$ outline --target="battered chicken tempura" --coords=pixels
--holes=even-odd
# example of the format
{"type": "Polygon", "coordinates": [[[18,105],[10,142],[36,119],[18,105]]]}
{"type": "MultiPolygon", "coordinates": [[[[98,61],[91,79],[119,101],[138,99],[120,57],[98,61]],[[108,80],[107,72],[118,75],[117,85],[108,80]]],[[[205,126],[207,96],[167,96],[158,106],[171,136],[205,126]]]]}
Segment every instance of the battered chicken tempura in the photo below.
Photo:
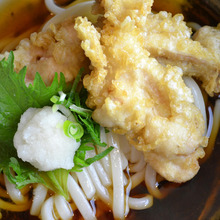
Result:
{"type": "Polygon", "coordinates": [[[204,157],[204,151],[202,147],[206,146],[207,139],[204,136],[205,128],[204,121],[201,113],[194,104],[193,98],[190,90],[184,83],[182,78],[183,72],[179,67],[169,65],[165,66],[160,64],[149,52],[146,48],[147,37],[146,32],[142,30],[143,24],[147,24],[147,18],[146,14],[150,14],[150,8],[152,1],[143,0],[135,1],[120,1],[106,0],[100,2],[105,10],[105,15],[104,26],[100,32],[85,18],[77,17],[75,27],[82,42],[82,47],[91,61],[92,71],[90,75],[86,75],[84,79],[84,85],[89,92],[89,97],[87,101],[88,106],[95,109],[93,114],[93,118],[104,127],[113,128],[113,131],[121,134],[125,134],[131,143],[138,149],[143,151],[147,162],[161,175],[170,181],[179,182],[183,182],[192,178],[199,170],[198,158],[204,157]]]}
{"type": "MultiPolygon", "coordinates": [[[[111,5],[110,1],[104,1],[99,4],[110,9],[106,14],[112,14],[108,17],[117,24],[117,18],[119,22],[126,16],[136,20],[136,24],[141,30],[145,38],[144,47],[150,52],[150,56],[156,58],[161,64],[165,65],[169,64],[181,67],[185,76],[192,76],[200,80],[207,93],[211,96],[215,93],[220,93],[220,53],[215,51],[220,51],[219,46],[219,42],[220,30],[219,26],[216,28],[206,26],[205,31],[201,31],[205,28],[200,29],[199,39],[195,37],[193,41],[191,38],[192,32],[183,20],[183,14],[178,14],[173,16],[169,13],[162,11],[156,14],[151,13],[151,7],[153,3],[153,0],[147,0],[144,5],[139,0],[135,5],[130,1],[119,1],[115,4],[111,5]],[[123,4],[124,9],[120,9],[123,4]]],[[[198,36],[197,32],[195,35],[198,36]]]]}
{"type": "MultiPolygon", "coordinates": [[[[143,23],[141,28],[145,34],[145,48],[150,52],[151,56],[156,58],[159,62],[165,65],[169,64],[172,65],[176,65],[182,68],[184,75],[193,76],[200,80],[207,93],[212,96],[215,93],[220,93],[220,54],[211,48],[211,43],[207,44],[204,44],[204,39],[201,41],[202,36],[199,40],[197,38],[191,39],[191,35],[192,33],[190,28],[188,28],[183,20],[183,15],[178,14],[172,17],[170,13],[165,12],[161,12],[157,14],[150,14],[148,15],[145,23],[143,23]]],[[[212,33],[212,39],[215,38],[215,43],[219,37],[220,33],[220,29],[215,28],[208,28],[214,30],[209,33],[212,33]]],[[[211,39],[206,38],[207,43],[211,39]]]]}
{"type": "MultiPolygon", "coordinates": [[[[81,67],[85,66],[86,58],[82,49],[80,45],[80,41],[77,37],[76,32],[74,28],[74,17],[58,25],[52,25],[46,32],[33,33],[29,39],[22,40],[14,52],[14,59],[15,71],[18,72],[25,66],[27,66],[26,82],[32,82],[35,76],[35,72],[39,72],[46,85],[50,85],[54,77],[55,72],[62,72],[65,76],[66,82],[70,82],[73,81],[78,72],[81,67]]],[[[7,57],[9,53],[7,52],[4,54],[0,54],[0,59],[7,57]]]]}
{"type": "MultiPolygon", "coordinates": [[[[201,45],[211,52],[213,57],[217,58],[219,64],[220,62],[220,25],[219,23],[217,27],[215,27],[205,26],[201,28],[194,34],[193,39],[201,43],[201,45]]],[[[220,93],[220,65],[218,65],[216,77],[216,85],[214,90],[216,93],[220,93]]],[[[208,75],[210,74],[205,74],[208,75]]]]}

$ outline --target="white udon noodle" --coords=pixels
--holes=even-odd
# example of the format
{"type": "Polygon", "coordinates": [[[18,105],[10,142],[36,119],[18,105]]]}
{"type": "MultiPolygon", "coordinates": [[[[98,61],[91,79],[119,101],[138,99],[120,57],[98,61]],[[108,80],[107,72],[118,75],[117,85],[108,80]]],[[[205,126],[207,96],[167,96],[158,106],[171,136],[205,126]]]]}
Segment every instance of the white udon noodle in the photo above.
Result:
{"type": "MultiPolygon", "coordinates": [[[[68,177],[68,191],[71,198],[70,201],[66,201],[64,197],[60,195],[51,195],[46,187],[41,184],[34,185],[33,193],[32,197],[33,201],[30,210],[30,214],[46,220],[59,219],[71,219],[74,215],[75,210],[78,209],[84,219],[96,219],[96,211],[91,202],[91,200],[99,199],[107,205],[112,211],[114,218],[119,219],[123,219],[128,214],[130,209],[140,210],[148,208],[153,205],[153,196],[158,198],[162,195],[157,187],[156,177],[157,173],[145,162],[143,153],[137,150],[132,146],[128,142],[124,136],[117,135],[110,132],[106,134],[104,128],[101,128],[101,141],[106,142],[108,146],[114,146],[114,150],[109,155],[94,163],[88,167],[84,168],[82,172],[74,173],[70,173],[68,177]],[[131,198],[130,191],[144,181],[148,190],[152,194],[147,194],[140,198],[131,198]],[[128,175],[128,169],[130,173],[128,175]]],[[[59,9],[55,6],[53,1],[45,0],[50,11],[58,14],[47,23],[42,30],[45,30],[53,22],[57,23],[71,15],[81,15],[83,7],[87,7],[86,11],[91,9],[91,5],[94,1],[79,4],[80,11],[76,11],[76,6],[66,9],[59,9]]],[[[188,87],[192,88],[192,93],[196,100],[195,104],[201,111],[206,122],[205,106],[201,91],[195,81],[189,77],[185,77],[184,80],[188,87]]],[[[28,190],[24,191],[19,190],[5,178],[5,185],[10,197],[15,204],[24,203],[27,199],[28,190]]],[[[94,147],[94,151],[88,152],[87,156],[90,157],[105,150],[101,147],[94,147]]],[[[69,111],[61,106],[56,107],[67,116],[69,120],[74,120],[69,111]]],[[[216,117],[214,113],[214,121],[219,122],[219,117],[220,107],[219,102],[217,104],[216,117]]]]}
{"type": "MultiPolygon", "coordinates": [[[[94,208],[91,205],[90,200],[94,200],[98,199],[105,203],[113,212],[114,218],[119,219],[123,219],[129,212],[130,208],[139,210],[149,208],[153,203],[153,195],[146,195],[141,198],[133,198],[129,196],[131,190],[142,182],[145,178],[146,163],[143,164],[143,160],[139,156],[143,158],[143,154],[130,145],[123,136],[116,135],[111,132],[106,134],[103,128],[101,128],[101,140],[107,140],[108,146],[114,146],[113,151],[103,159],[94,163],[88,167],[84,168],[82,172],[74,173],[70,173],[68,179],[68,189],[71,199],[70,201],[66,201],[64,197],[60,195],[50,195],[46,187],[41,184],[35,184],[32,197],[33,201],[30,211],[30,214],[46,220],[59,218],[64,219],[69,219],[74,215],[74,211],[71,207],[70,203],[74,203],[74,205],[80,212],[84,219],[96,219],[94,208]],[[134,174],[127,175],[128,164],[131,162],[126,158],[133,158],[132,163],[135,168],[134,174]],[[126,152],[126,156],[123,150],[123,148],[126,152]],[[106,165],[106,160],[108,164],[106,165]],[[104,168],[109,166],[109,168],[104,168]]],[[[22,195],[21,191],[15,188],[15,186],[8,181],[5,176],[5,184],[11,198],[14,203],[20,203],[27,199],[27,195],[22,195]]],[[[98,147],[95,151],[90,151],[87,156],[90,157],[95,155],[97,150],[102,151],[103,147],[98,147]]],[[[156,179],[151,181],[156,183],[156,179]]]]}

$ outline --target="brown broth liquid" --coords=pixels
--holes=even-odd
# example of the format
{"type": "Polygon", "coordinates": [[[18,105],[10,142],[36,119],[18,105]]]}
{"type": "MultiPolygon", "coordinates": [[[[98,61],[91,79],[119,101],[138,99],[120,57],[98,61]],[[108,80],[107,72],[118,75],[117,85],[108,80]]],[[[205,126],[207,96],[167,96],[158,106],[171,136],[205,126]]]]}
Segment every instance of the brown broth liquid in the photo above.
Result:
{"type": "Polygon", "coordinates": [[[22,34],[24,35],[21,37],[29,37],[30,33],[33,32],[38,31],[43,23],[50,17],[50,14],[46,8],[43,0],[7,0],[0,2],[0,52],[5,46],[2,42],[5,42],[5,44],[10,43],[14,39],[18,37],[22,34]]]}

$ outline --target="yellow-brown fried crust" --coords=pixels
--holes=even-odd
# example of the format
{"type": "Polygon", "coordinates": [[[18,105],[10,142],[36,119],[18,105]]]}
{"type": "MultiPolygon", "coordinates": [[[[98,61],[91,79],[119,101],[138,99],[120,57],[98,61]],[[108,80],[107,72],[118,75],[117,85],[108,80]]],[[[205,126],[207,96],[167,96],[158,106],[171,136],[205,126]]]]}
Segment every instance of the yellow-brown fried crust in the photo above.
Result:
{"type": "MultiPolygon", "coordinates": [[[[70,82],[73,81],[81,67],[88,63],[88,62],[80,45],[80,41],[74,28],[74,18],[69,18],[71,19],[66,20],[60,24],[54,25],[52,24],[49,29],[44,32],[35,33],[31,34],[30,39],[23,39],[14,51],[14,59],[15,71],[18,72],[25,66],[27,66],[26,83],[32,82],[35,76],[36,72],[39,72],[46,85],[50,85],[54,77],[55,72],[59,73],[62,72],[65,76],[66,82],[70,82]]],[[[0,59],[7,57],[9,53],[7,52],[4,54],[0,54],[0,59]]]]}
{"type": "Polygon", "coordinates": [[[104,127],[113,128],[114,132],[126,135],[130,142],[138,149],[144,152],[146,161],[161,175],[165,177],[169,181],[182,182],[189,180],[198,172],[199,168],[198,159],[204,156],[204,152],[201,146],[206,146],[207,140],[203,135],[205,131],[204,121],[201,113],[193,103],[193,98],[190,89],[185,86],[182,78],[183,72],[179,67],[169,65],[165,66],[160,64],[155,58],[150,57],[150,53],[146,48],[146,42],[147,38],[142,29],[142,23],[146,21],[146,11],[142,8],[147,7],[147,14],[150,13],[149,8],[152,2],[140,0],[125,10],[127,1],[101,1],[105,9],[105,19],[103,28],[100,33],[95,28],[86,18],[77,17],[75,27],[82,42],[82,47],[91,61],[92,67],[91,75],[86,75],[84,79],[84,85],[89,92],[89,97],[87,101],[88,106],[95,109],[93,114],[93,118],[104,127]],[[114,13],[114,8],[117,8],[116,13],[114,13]]]}
{"type": "MultiPolygon", "coordinates": [[[[205,39],[201,40],[203,37],[191,39],[191,29],[187,27],[185,22],[183,20],[183,15],[179,14],[172,17],[171,13],[164,12],[160,12],[156,14],[148,14],[145,24],[142,24],[142,29],[144,32],[146,37],[145,44],[145,48],[150,52],[152,57],[155,57],[158,61],[164,65],[170,64],[178,66],[182,68],[184,75],[192,76],[200,80],[207,93],[212,96],[215,93],[220,93],[220,54],[211,48],[211,44],[204,43],[204,41],[208,42],[210,40],[211,42],[210,36],[205,39]]],[[[212,41],[217,43],[218,40],[219,42],[220,28],[213,28],[209,27],[210,33],[212,33],[212,41]]],[[[203,30],[203,32],[199,29],[200,35],[205,35],[203,30]]],[[[220,50],[218,47],[218,51],[220,50]]]]}

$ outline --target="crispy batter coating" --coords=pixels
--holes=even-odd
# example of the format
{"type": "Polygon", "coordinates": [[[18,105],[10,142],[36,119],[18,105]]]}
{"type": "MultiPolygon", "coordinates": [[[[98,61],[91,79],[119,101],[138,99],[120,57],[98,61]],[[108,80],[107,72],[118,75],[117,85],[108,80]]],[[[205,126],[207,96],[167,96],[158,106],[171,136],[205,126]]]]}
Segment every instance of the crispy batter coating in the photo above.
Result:
{"type": "Polygon", "coordinates": [[[212,96],[216,93],[220,93],[220,54],[219,44],[220,26],[215,28],[206,26],[197,31],[194,38],[191,38],[192,32],[183,20],[184,18],[182,14],[177,14],[174,16],[164,11],[155,14],[151,13],[151,7],[153,3],[153,0],[143,1],[142,0],[136,1],[117,1],[111,2],[111,0],[104,1],[98,0],[100,5],[105,8],[105,16],[110,21],[116,25],[128,16],[133,20],[135,20],[137,26],[142,30],[145,37],[145,42],[144,47],[150,52],[151,56],[157,59],[161,64],[166,65],[168,64],[178,66],[182,68],[184,75],[194,77],[201,81],[204,88],[209,95],[212,96]]]}
{"type": "Polygon", "coordinates": [[[206,146],[207,139],[203,136],[205,129],[204,121],[202,115],[193,103],[193,98],[190,89],[186,87],[182,79],[183,72],[179,67],[173,66],[163,66],[154,58],[150,57],[150,53],[146,50],[145,43],[147,39],[141,25],[145,20],[143,7],[149,8],[151,1],[139,1],[132,5],[126,10],[126,1],[108,1],[101,2],[105,9],[105,19],[103,28],[100,33],[95,28],[86,18],[77,17],[75,27],[82,42],[82,47],[91,61],[92,66],[92,70],[91,74],[84,77],[84,85],[89,92],[89,97],[87,101],[88,106],[95,109],[93,114],[93,118],[104,127],[113,128],[114,132],[126,135],[130,142],[138,149],[144,152],[146,161],[161,175],[165,177],[169,181],[182,182],[189,180],[198,172],[199,168],[198,159],[204,156],[204,152],[201,146],[206,146]],[[116,7],[116,13],[114,13],[116,7]]]}
{"type": "MultiPolygon", "coordinates": [[[[201,81],[203,86],[208,94],[212,96],[215,93],[220,93],[220,56],[218,52],[217,54],[215,48],[211,48],[211,44],[204,43],[205,40],[198,40],[198,38],[191,39],[191,29],[187,27],[185,22],[183,20],[183,15],[179,14],[173,16],[169,13],[163,11],[156,14],[148,14],[146,21],[141,27],[145,34],[146,38],[145,45],[146,49],[150,52],[152,57],[154,57],[161,63],[165,65],[169,64],[174,65],[181,67],[185,75],[189,76],[193,76],[201,81]]],[[[215,31],[212,31],[212,40],[214,37],[216,42],[219,37],[219,29],[216,28],[215,31]]],[[[209,37],[206,37],[206,42],[209,42],[209,37]]],[[[202,34],[204,34],[204,30],[202,34]]]]}
{"type": "MultiPolygon", "coordinates": [[[[201,28],[194,34],[193,39],[196,41],[200,42],[202,46],[208,49],[212,54],[212,56],[216,57],[220,63],[220,24],[217,25],[219,26],[215,27],[205,26],[201,28]]],[[[215,91],[216,93],[220,93],[220,64],[218,67],[218,72],[216,82],[215,91]]]]}
{"type": "Polygon", "coordinates": [[[137,1],[129,0],[118,0],[114,1],[110,0],[99,0],[100,5],[104,8],[105,13],[104,15],[108,20],[108,21],[113,23],[114,25],[118,25],[128,16],[133,20],[135,20],[137,25],[141,25],[146,19],[146,15],[150,13],[151,13],[151,7],[153,3],[153,0],[144,1],[142,0],[135,0],[137,1]]]}
{"type": "Polygon", "coordinates": [[[220,25],[219,23],[217,27],[213,27],[207,26],[202,27],[198,30],[196,32],[193,36],[193,39],[201,43],[201,45],[210,50],[214,54],[216,58],[219,58],[220,56],[220,25]]]}
{"type": "MultiPolygon", "coordinates": [[[[18,72],[25,66],[27,66],[26,82],[32,82],[35,76],[35,72],[39,72],[46,85],[50,85],[54,77],[55,72],[59,73],[62,72],[65,76],[66,81],[69,82],[73,81],[78,72],[81,67],[89,65],[85,64],[86,58],[82,49],[80,45],[80,41],[77,37],[76,32],[74,28],[74,18],[71,18],[58,25],[52,25],[48,30],[44,32],[34,33],[30,36],[30,39],[25,39],[21,41],[14,52],[14,57],[15,71],[18,72]]],[[[4,54],[0,54],[1,59],[8,56],[8,52],[4,54]]]]}

